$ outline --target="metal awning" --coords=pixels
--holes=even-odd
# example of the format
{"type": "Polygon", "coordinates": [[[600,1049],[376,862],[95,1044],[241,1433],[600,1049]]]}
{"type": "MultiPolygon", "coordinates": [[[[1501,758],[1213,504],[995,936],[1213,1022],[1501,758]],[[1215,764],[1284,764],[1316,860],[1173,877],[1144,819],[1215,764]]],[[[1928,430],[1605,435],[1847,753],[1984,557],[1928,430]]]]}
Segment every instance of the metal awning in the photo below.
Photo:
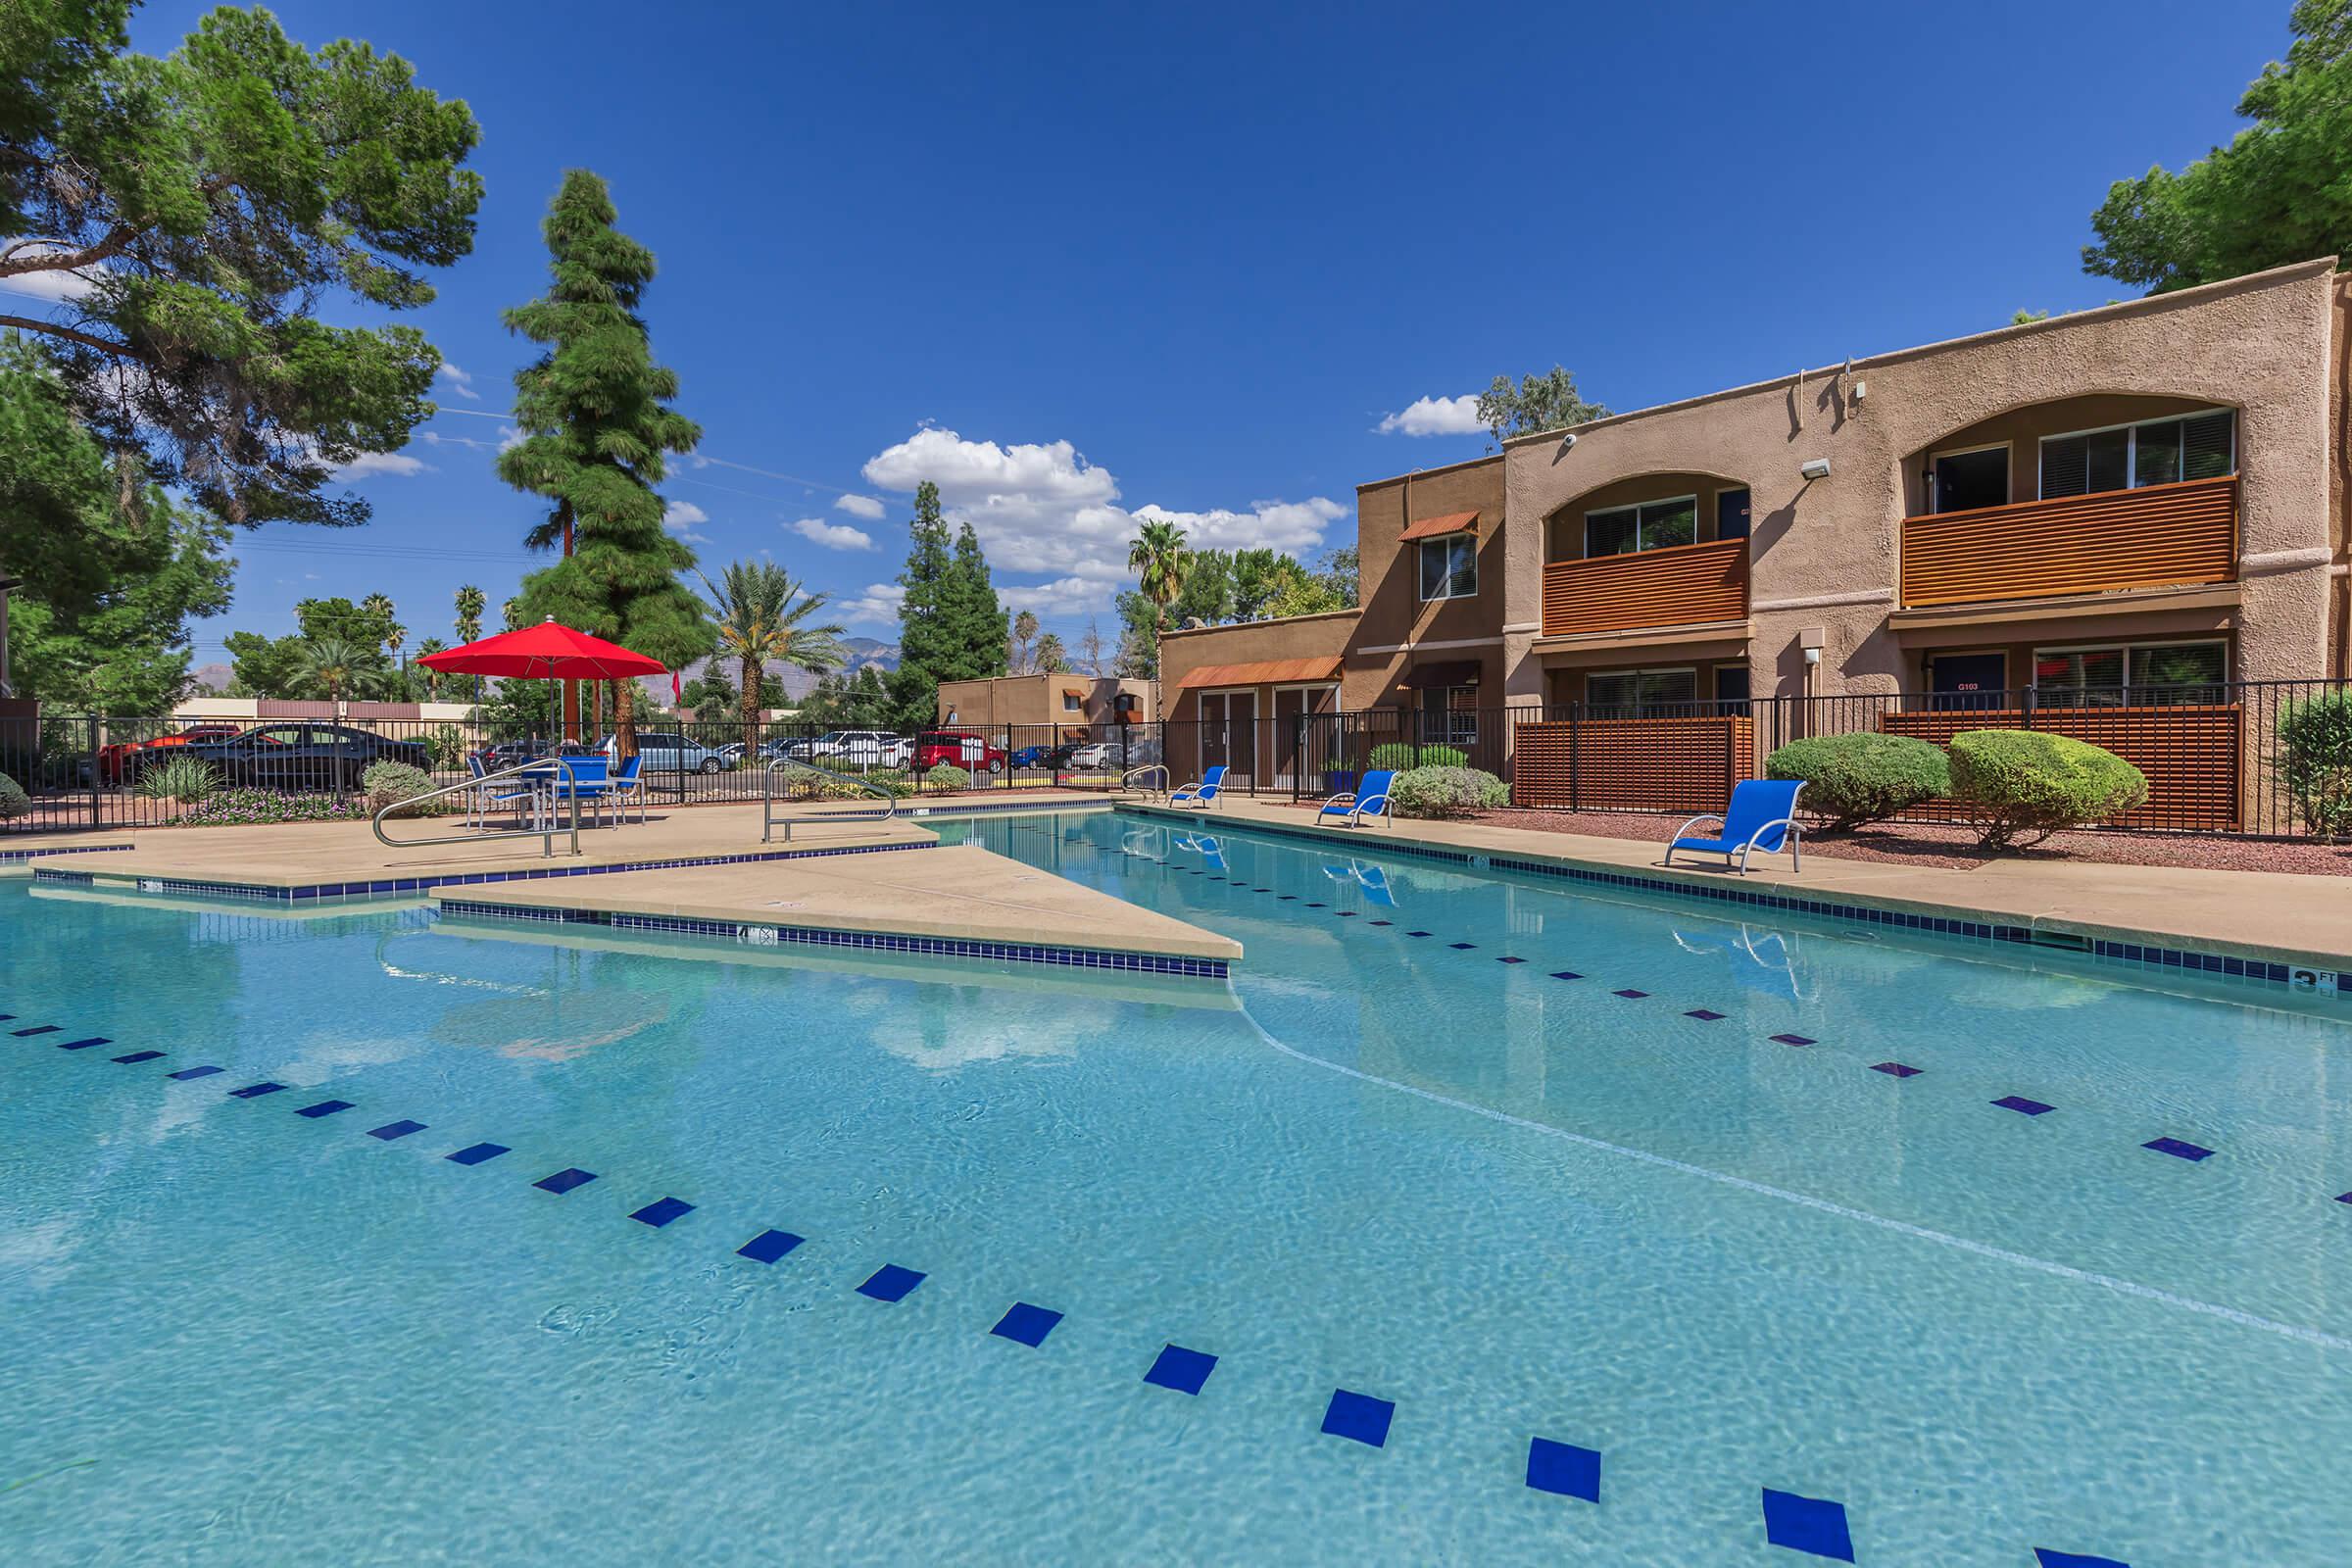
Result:
{"type": "Polygon", "coordinates": [[[1437,537],[1459,532],[1474,530],[1480,514],[1474,511],[1426,518],[1410,523],[1399,536],[1400,541],[1411,541],[1437,537]]]}
{"type": "Polygon", "coordinates": [[[1338,680],[1342,662],[1338,655],[1323,657],[1201,665],[1184,674],[1178,682],[1178,690],[1207,687],[1238,687],[1338,680]]]}
{"type": "Polygon", "coordinates": [[[1405,674],[1400,683],[1404,688],[1417,690],[1446,687],[1478,685],[1482,669],[1481,662],[1474,660],[1461,661],[1439,661],[1417,663],[1405,674]]]}

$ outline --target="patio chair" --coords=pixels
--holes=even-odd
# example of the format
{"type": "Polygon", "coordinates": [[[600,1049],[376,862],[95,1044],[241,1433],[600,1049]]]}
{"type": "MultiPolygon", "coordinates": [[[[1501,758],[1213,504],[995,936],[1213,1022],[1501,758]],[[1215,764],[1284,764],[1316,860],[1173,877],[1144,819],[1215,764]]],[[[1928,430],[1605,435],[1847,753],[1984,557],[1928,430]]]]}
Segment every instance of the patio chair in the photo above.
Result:
{"type": "Polygon", "coordinates": [[[1171,794],[1167,803],[1171,807],[1188,806],[1202,809],[1211,808],[1220,798],[1228,767],[1221,763],[1207,769],[1202,780],[1187,784],[1171,794]]]}
{"type": "Polygon", "coordinates": [[[474,752],[466,757],[470,786],[462,798],[465,803],[466,826],[472,830],[487,831],[491,812],[496,808],[513,807],[518,827],[521,822],[525,806],[535,807],[539,796],[526,777],[517,776],[486,781],[489,770],[480,754],[474,752]]]}
{"type": "Polygon", "coordinates": [[[564,756],[562,765],[553,766],[546,787],[550,810],[560,815],[563,803],[571,798],[594,808],[600,815],[612,794],[609,757],[597,756],[564,756]]]}
{"type": "Polygon", "coordinates": [[[1395,774],[1393,769],[1368,770],[1360,780],[1357,790],[1336,794],[1322,803],[1315,819],[1318,826],[1335,819],[1352,828],[1368,819],[1381,821],[1393,829],[1389,793],[1395,774]]]}
{"type": "Polygon", "coordinates": [[[616,821],[625,821],[626,807],[631,801],[636,804],[640,823],[645,821],[645,790],[640,776],[643,760],[643,754],[632,754],[610,778],[610,795],[613,803],[616,821]]]}
{"type": "Polygon", "coordinates": [[[1737,868],[1743,876],[1752,852],[1777,853],[1785,849],[1791,855],[1792,870],[1801,870],[1801,828],[1793,816],[1803,781],[1748,779],[1736,784],[1726,813],[1697,815],[1681,825],[1667,851],[1664,863],[1671,867],[1675,851],[1685,850],[1723,855],[1729,870],[1737,857],[1737,868]],[[1691,830],[1706,821],[1719,824],[1715,838],[1692,837],[1691,830]]]}

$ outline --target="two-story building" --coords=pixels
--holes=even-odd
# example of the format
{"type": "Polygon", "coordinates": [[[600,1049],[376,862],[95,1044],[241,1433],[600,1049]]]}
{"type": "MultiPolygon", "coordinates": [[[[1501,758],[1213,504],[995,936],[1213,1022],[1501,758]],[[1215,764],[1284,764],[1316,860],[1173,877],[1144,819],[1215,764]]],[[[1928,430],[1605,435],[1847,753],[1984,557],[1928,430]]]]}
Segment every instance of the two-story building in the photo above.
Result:
{"type": "Polygon", "coordinates": [[[1905,694],[1924,710],[2065,705],[2129,710],[2219,700],[2228,684],[2347,675],[2347,381],[2352,378],[2352,288],[2327,260],[1829,367],[1510,441],[1499,455],[1359,488],[1360,610],[1352,614],[1170,634],[1163,672],[1171,720],[1282,716],[1284,685],[1314,683],[1335,710],[1386,711],[1401,734],[1470,738],[1495,766],[1493,728],[1503,710],[1629,716],[1764,709],[1767,700],[1905,694]]]}

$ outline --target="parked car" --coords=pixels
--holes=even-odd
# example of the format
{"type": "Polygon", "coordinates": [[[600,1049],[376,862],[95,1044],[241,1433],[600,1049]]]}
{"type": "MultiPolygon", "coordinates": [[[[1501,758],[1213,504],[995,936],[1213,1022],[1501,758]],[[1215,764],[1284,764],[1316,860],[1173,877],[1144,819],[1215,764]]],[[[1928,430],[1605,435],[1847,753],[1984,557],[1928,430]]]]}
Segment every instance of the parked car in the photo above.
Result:
{"type": "Polygon", "coordinates": [[[597,756],[600,749],[582,741],[566,741],[555,746],[540,738],[497,743],[472,755],[481,761],[484,771],[496,771],[554,755],[572,756],[597,756]]]}
{"type": "Polygon", "coordinates": [[[918,771],[926,771],[940,765],[961,766],[972,772],[999,772],[1005,768],[1008,759],[1004,749],[982,736],[960,731],[935,731],[922,734],[914,746],[913,766],[918,771]]]}
{"type": "MultiPolygon", "coordinates": [[[[716,749],[709,748],[677,732],[639,731],[636,736],[636,749],[642,758],[641,772],[687,772],[719,773],[733,765],[733,760],[716,749]]],[[[602,748],[609,756],[614,752],[616,737],[609,737],[602,748]]]]}
{"type": "Polygon", "coordinates": [[[1091,771],[1104,769],[1111,765],[1114,748],[1107,742],[1094,742],[1070,748],[1066,757],[1057,766],[1072,771],[1091,771]]]}
{"type": "Polygon", "coordinates": [[[1049,748],[1039,745],[1029,745],[1010,753],[1007,765],[1015,769],[1027,769],[1053,767],[1059,765],[1054,759],[1066,749],[1060,748],[1049,748]]]}
{"type": "Polygon", "coordinates": [[[215,767],[229,784],[291,790],[356,791],[367,768],[377,761],[399,761],[429,772],[432,753],[423,742],[384,736],[357,726],[330,723],[286,721],[254,726],[230,737],[186,743],[179,752],[215,767]]]}
{"type": "Polygon", "coordinates": [[[903,752],[908,744],[901,737],[888,731],[846,729],[830,731],[808,742],[792,756],[820,763],[837,762],[860,766],[886,765],[895,752],[903,752]]]}
{"type": "Polygon", "coordinates": [[[102,747],[97,755],[98,777],[106,784],[133,783],[148,766],[168,760],[176,749],[201,742],[228,740],[240,732],[241,726],[233,722],[208,721],[194,723],[179,731],[137,742],[119,742],[102,747]]]}

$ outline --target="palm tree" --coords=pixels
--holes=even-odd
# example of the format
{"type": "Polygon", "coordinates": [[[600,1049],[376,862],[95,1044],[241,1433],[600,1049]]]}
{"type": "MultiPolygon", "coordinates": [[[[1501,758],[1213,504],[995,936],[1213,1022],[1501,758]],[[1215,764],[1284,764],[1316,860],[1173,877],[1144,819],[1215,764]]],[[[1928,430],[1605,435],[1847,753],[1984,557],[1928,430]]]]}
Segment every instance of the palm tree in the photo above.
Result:
{"type": "Polygon", "coordinates": [[[340,636],[306,639],[296,651],[295,674],[298,687],[314,691],[323,690],[327,701],[337,702],[356,688],[372,657],[372,652],[340,636]]]}
{"type": "Polygon", "coordinates": [[[746,762],[752,760],[759,744],[760,695],[766,663],[771,661],[793,664],[819,675],[839,669],[849,657],[840,640],[846,629],[842,624],[803,624],[827,602],[824,594],[805,594],[782,567],[771,562],[738,562],[725,566],[719,585],[701,573],[718,638],[718,654],[735,657],[740,666],[739,697],[746,762]]]}
{"type": "Polygon", "coordinates": [[[1035,661],[1035,669],[1040,672],[1051,674],[1062,672],[1068,663],[1062,642],[1054,633],[1047,632],[1038,640],[1035,661]]]}
{"type": "Polygon", "coordinates": [[[1154,681],[1156,710],[1159,662],[1158,640],[1164,632],[1166,610],[1181,591],[1188,555],[1185,533],[1172,522],[1161,520],[1145,520],[1137,537],[1131,543],[1128,565],[1139,574],[1139,590],[1154,608],[1154,681]]]}
{"type": "MultiPolygon", "coordinates": [[[[479,586],[468,584],[458,587],[455,596],[455,630],[461,644],[469,644],[480,639],[483,615],[486,610],[486,596],[479,586]]],[[[474,678],[473,691],[474,699],[478,704],[481,694],[481,677],[477,674],[474,678]]]]}
{"type": "Polygon", "coordinates": [[[1036,613],[1024,609],[1015,615],[1011,628],[1016,654],[1012,674],[1025,674],[1034,672],[1030,658],[1030,645],[1039,636],[1040,624],[1036,613]]]}
{"type": "MultiPolygon", "coordinates": [[[[420,640],[416,648],[420,661],[444,650],[447,645],[440,639],[428,636],[420,640]]],[[[428,687],[428,701],[438,701],[438,682],[441,672],[428,665],[423,665],[428,687]]]]}

